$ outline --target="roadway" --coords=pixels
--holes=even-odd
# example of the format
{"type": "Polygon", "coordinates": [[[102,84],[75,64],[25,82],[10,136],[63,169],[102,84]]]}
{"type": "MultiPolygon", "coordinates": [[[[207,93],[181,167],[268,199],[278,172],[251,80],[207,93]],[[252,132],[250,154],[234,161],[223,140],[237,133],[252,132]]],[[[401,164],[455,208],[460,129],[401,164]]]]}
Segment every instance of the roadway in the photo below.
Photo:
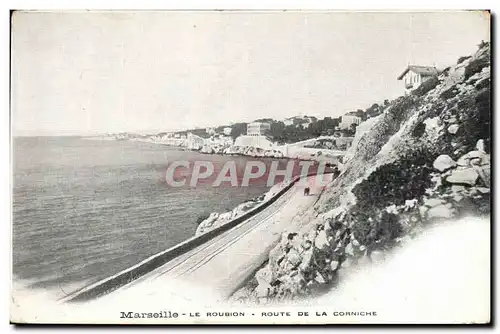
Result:
{"type": "MultiPolygon", "coordinates": [[[[296,231],[307,222],[300,216],[312,206],[317,199],[321,189],[315,185],[314,176],[307,179],[307,183],[311,190],[310,196],[304,196],[303,191],[305,186],[300,184],[295,185],[274,203],[261,212],[250,218],[245,222],[227,231],[205,243],[179,256],[153,271],[101,298],[101,299],[112,298],[116,300],[131,298],[139,293],[160,296],[167,298],[174,295],[189,300],[205,298],[215,299],[221,301],[225,300],[249,278],[267,259],[270,250],[279,242],[281,234],[285,231],[296,231]]],[[[323,176],[331,180],[331,174],[323,176]]]]}

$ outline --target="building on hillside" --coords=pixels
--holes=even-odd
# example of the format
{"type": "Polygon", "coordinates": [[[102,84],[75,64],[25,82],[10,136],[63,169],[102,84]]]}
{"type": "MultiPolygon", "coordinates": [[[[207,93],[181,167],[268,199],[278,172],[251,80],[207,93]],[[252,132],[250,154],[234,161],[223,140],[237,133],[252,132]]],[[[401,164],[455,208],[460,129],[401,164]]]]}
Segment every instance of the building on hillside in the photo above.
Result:
{"type": "Polygon", "coordinates": [[[256,122],[252,122],[254,123],[249,123],[247,126],[247,136],[261,136],[265,134],[266,132],[270,130],[270,124],[266,123],[256,122]]]}
{"type": "Polygon", "coordinates": [[[432,66],[428,66],[408,65],[401,75],[396,79],[404,81],[405,94],[406,94],[414,90],[420,86],[424,82],[433,77],[438,75],[439,73],[436,67],[432,66]]]}
{"type": "Polygon", "coordinates": [[[234,146],[239,147],[250,147],[259,148],[265,150],[267,150],[275,148],[275,144],[267,139],[268,138],[264,136],[250,135],[243,135],[238,137],[237,137],[234,142],[234,146]]]}
{"type": "Polygon", "coordinates": [[[187,141],[186,145],[187,149],[192,150],[198,150],[202,148],[205,144],[205,139],[189,132],[188,134],[187,132],[187,141]]]}
{"type": "Polygon", "coordinates": [[[289,117],[291,118],[287,118],[283,120],[283,122],[285,126],[289,126],[294,124],[294,117],[289,117]]]}
{"type": "Polygon", "coordinates": [[[359,125],[361,122],[361,118],[357,116],[351,115],[343,115],[341,118],[341,123],[338,124],[339,129],[350,129],[353,124],[359,125]]]}
{"type": "Polygon", "coordinates": [[[232,128],[230,127],[225,127],[223,130],[223,134],[226,136],[230,136],[232,131],[232,128]]]}
{"type": "Polygon", "coordinates": [[[211,127],[207,127],[205,130],[208,135],[212,135],[216,133],[215,129],[211,127]]]}

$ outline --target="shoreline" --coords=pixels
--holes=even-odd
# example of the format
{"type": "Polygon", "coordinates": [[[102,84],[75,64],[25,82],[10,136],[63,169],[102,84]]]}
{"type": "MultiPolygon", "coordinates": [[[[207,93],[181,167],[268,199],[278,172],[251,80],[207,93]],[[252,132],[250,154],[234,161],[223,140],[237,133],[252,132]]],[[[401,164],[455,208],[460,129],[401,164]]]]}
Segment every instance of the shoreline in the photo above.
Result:
{"type": "Polygon", "coordinates": [[[261,158],[284,159],[292,160],[295,159],[305,161],[314,161],[319,163],[324,162],[328,165],[334,165],[341,166],[343,157],[348,154],[348,150],[331,152],[333,150],[319,148],[301,147],[296,154],[290,154],[286,155],[276,149],[265,150],[257,147],[246,146],[220,145],[208,148],[212,151],[208,152],[203,146],[201,149],[190,149],[181,145],[173,145],[149,140],[135,139],[118,139],[105,136],[94,136],[92,137],[81,137],[86,140],[125,141],[138,142],[169,147],[181,151],[187,151],[196,152],[202,154],[228,156],[238,156],[254,158],[261,158]]]}

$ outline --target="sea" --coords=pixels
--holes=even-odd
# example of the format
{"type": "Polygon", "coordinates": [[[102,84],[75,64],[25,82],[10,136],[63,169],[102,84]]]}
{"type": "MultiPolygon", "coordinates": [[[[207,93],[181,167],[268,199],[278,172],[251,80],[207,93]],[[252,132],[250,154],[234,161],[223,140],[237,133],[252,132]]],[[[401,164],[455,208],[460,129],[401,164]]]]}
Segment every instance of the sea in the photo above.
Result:
{"type": "Polygon", "coordinates": [[[210,184],[200,184],[195,187],[172,187],[164,180],[168,161],[181,160],[193,161],[198,160],[211,161],[218,169],[228,160],[234,160],[240,170],[247,161],[256,159],[238,156],[208,155],[150,143],[130,141],[90,140],[79,137],[15,137],[12,144],[13,164],[13,206],[12,243],[13,281],[24,289],[41,289],[61,296],[114,274],[193,236],[200,219],[214,212],[222,212],[230,210],[241,203],[261,195],[270,190],[265,183],[254,183],[247,187],[214,187],[210,184]]]}

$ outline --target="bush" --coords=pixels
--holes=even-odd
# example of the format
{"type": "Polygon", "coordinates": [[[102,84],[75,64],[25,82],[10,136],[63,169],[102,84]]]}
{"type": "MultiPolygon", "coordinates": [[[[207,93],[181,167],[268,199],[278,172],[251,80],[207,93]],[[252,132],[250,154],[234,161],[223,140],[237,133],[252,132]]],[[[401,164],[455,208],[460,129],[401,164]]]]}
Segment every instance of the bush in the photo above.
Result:
{"type": "Polygon", "coordinates": [[[391,241],[402,235],[403,231],[403,228],[397,215],[388,212],[384,210],[379,210],[367,211],[358,207],[356,210],[351,212],[350,217],[352,223],[351,231],[355,238],[362,244],[366,246],[371,250],[388,246],[391,241]]]}
{"type": "Polygon", "coordinates": [[[422,96],[429,92],[431,90],[435,88],[439,82],[439,80],[437,76],[433,76],[426,81],[424,82],[417,88],[412,92],[412,94],[418,96],[422,96]]]}
{"type": "Polygon", "coordinates": [[[449,99],[450,99],[458,95],[459,91],[456,87],[457,86],[453,86],[448,89],[442,92],[440,95],[441,98],[446,100],[449,99]]]}
{"type": "Polygon", "coordinates": [[[416,138],[419,138],[425,133],[426,127],[425,123],[421,122],[420,121],[415,127],[412,132],[412,136],[416,138]]]}
{"type": "Polygon", "coordinates": [[[430,174],[432,171],[432,156],[427,152],[421,150],[409,152],[397,162],[381,166],[375,171],[364,181],[357,185],[353,190],[354,195],[357,197],[358,203],[362,208],[377,207],[385,207],[393,204],[398,205],[404,204],[406,200],[409,200],[422,197],[426,189],[431,186],[430,174]]]}
{"type": "Polygon", "coordinates": [[[199,216],[196,221],[196,224],[199,225],[211,215],[207,214],[204,214],[200,216],[199,216]]]}
{"type": "Polygon", "coordinates": [[[459,58],[457,62],[457,65],[460,64],[466,60],[472,57],[470,56],[463,56],[459,58]]]}

